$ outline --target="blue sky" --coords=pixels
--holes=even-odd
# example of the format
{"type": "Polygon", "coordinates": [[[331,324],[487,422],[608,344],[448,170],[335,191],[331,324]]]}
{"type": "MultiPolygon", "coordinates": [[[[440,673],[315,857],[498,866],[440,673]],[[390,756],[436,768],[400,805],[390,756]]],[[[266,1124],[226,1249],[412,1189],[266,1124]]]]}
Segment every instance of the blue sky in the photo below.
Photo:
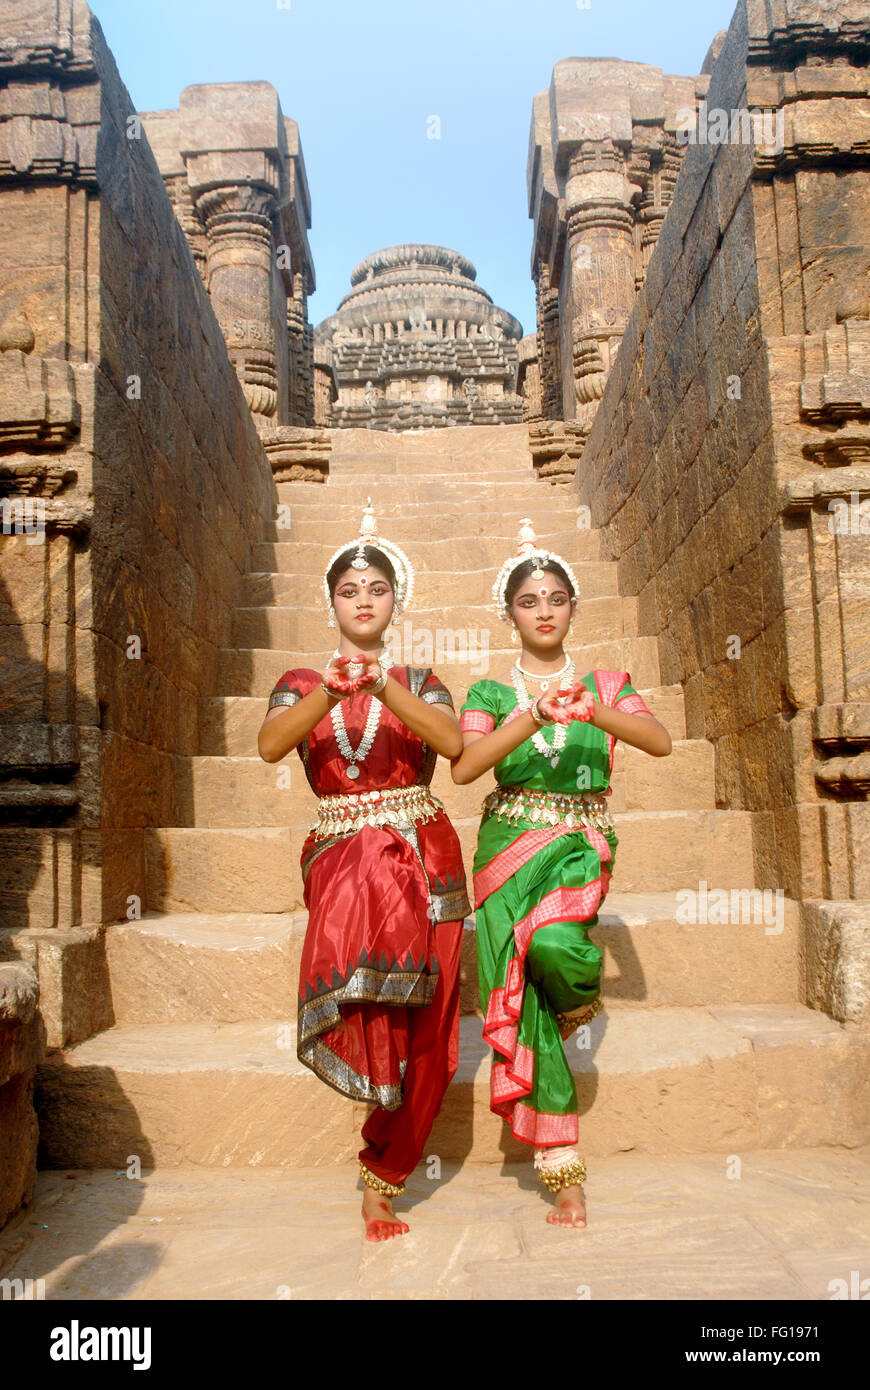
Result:
{"type": "Polygon", "coordinates": [[[476,265],[479,283],[497,303],[520,319],[525,332],[534,331],[534,294],[529,268],[532,224],[528,218],[525,176],[532,98],[548,86],[554,62],[567,57],[611,57],[646,62],[678,74],[698,73],[714,33],[729,26],[736,0],[582,0],[369,0],[142,0],[90,0],[136,109],[176,108],[182,88],[195,83],[264,80],[276,86],[284,113],[298,121],[312,200],[311,240],[317,283],[309,314],[315,324],[333,312],[348,289],[352,266],[378,248],[406,241],[436,242],[458,250],[476,265]],[[426,138],[430,116],[440,117],[440,139],[426,138]]]}

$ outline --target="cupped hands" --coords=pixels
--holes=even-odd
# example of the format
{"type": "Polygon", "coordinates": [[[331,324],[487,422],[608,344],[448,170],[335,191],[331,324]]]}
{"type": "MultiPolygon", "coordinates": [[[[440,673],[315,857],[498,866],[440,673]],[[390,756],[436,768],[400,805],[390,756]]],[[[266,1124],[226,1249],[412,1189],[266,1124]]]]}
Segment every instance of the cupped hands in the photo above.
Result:
{"type": "Polygon", "coordinates": [[[541,695],[537,702],[538,709],[547,721],[566,724],[572,721],[586,722],[592,719],[595,711],[595,699],[583,682],[576,682],[568,687],[560,687],[554,691],[541,695]]]}

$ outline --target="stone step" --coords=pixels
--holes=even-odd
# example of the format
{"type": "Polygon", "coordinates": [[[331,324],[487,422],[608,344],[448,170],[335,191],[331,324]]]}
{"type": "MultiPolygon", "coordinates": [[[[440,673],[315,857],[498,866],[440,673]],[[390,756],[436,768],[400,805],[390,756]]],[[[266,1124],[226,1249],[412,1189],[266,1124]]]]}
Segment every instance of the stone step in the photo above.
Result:
{"type": "MultiPolygon", "coordinates": [[[[428,552],[417,553],[422,534],[426,537],[424,544],[439,540],[453,541],[458,544],[463,559],[462,568],[479,568],[489,562],[490,550],[477,549],[479,541],[495,544],[499,564],[516,550],[519,520],[534,510],[517,506],[509,515],[502,507],[490,513],[470,505],[448,512],[429,507],[421,517],[376,515],[387,539],[409,552],[409,558],[415,567],[423,564],[428,552]]],[[[258,562],[262,546],[296,546],[314,536],[324,546],[330,547],[326,557],[339,547],[353,541],[359,516],[350,520],[332,519],[309,524],[295,518],[291,507],[290,526],[271,538],[258,542],[254,568],[275,568],[258,562]]],[[[532,514],[531,519],[536,528],[536,540],[544,547],[572,562],[572,556],[562,547],[576,545],[575,536],[581,534],[571,510],[539,518],[532,514]]],[[[584,554],[582,558],[599,558],[597,536],[593,554],[584,554]]]]}
{"type": "Polygon", "coordinates": [[[527,469],[535,473],[531,451],[523,443],[500,449],[481,448],[465,446],[443,451],[417,449],[412,451],[390,450],[376,453],[362,448],[345,452],[333,452],[330,458],[330,478],[336,476],[343,480],[353,472],[359,470],[369,470],[373,475],[414,477],[425,474],[447,478],[462,475],[463,469],[470,476],[527,469]]]}
{"type": "Polygon", "coordinates": [[[304,910],[296,913],[198,913],[194,912],[146,913],[140,921],[108,924],[104,936],[115,1024],[210,1021],[231,1022],[280,1017],[290,1009],[295,1018],[300,962],[308,916],[304,910]]]}
{"type": "MultiPolygon", "coordinates": [[[[412,620],[418,609],[441,607],[448,608],[457,604],[491,604],[495,570],[487,568],[470,571],[444,570],[439,571],[417,570],[412,608],[406,616],[412,620]]],[[[244,576],[241,600],[242,607],[258,607],[274,605],[295,605],[302,595],[316,592],[320,601],[322,591],[320,575],[298,569],[291,573],[251,572],[244,576]]],[[[579,588],[579,599],[612,597],[618,594],[616,563],[603,561],[579,561],[572,564],[579,588]]]]}
{"type": "MultiPolygon", "coordinates": [[[[413,609],[395,625],[408,660],[421,641],[444,651],[447,659],[459,652],[485,653],[503,646],[507,628],[488,603],[425,607],[419,604],[415,593],[413,609]]],[[[274,604],[234,609],[230,641],[240,649],[267,647],[272,650],[303,650],[321,645],[328,632],[323,601],[311,604],[318,597],[319,583],[313,578],[301,587],[299,598],[304,602],[286,606],[274,604]]],[[[579,598],[574,612],[573,631],[568,640],[581,639],[584,646],[637,636],[637,599],[633,597],[603,596],[579,598]]]]}
{"type": "MultiPolygon", "coordinates": [[[[410,552],[409,558],[417,571],[451,568],[460,572],[489,567],[493,569],[493,581],[505,558],[515,551],[517,531],[507,524],[496,530],[477,529],[472,521],[466,520],[460,533],[446,526],[435,529],[427,524],[423,533],[428,539],[420,539],[420,528],[396,528],[388,538],[410,552]]],[[[346,529],[335,539],[324,539],[319,526],[315,537],[295,541],[255,542],[252,548],[252,570],[282,573],[304,571],[321,579],[332,555],[348,538],[346,529]]],[[[599,533],[595,530],[575,528],[541,533],[537,538],[542,546],[563,557],[572,566],[575,561],[600,559],[599,533]]]]}
{"type": "MultiPolygon", "coordinates": [[[[118,1025],[199,1021],[236,1022],[296,1016],[300,964],[307,920],[305,914],[149,913],[140,921],[112,924],[106,929],[105,944],[115,1021],[118,1025]]],[[[794,901],[760,896],[735,905],[728,926],[678,921],[681,900],[673,893],[637,894],[613,892],[608,896],[591,936],[604,952],[601,989],[608,1009],[714,1005],[737,1001],[754,1004],[792,1002],[799,994],[799,907],[794,901]]],[[[465,1015],[479,1010],[474,916],[464,924],[461,976],[461,1009],[465,1015]]]]}
{"type": "MultiPolygon", "coordinates": [[[[292,912],[304,907],[298,856],[313,815],[305,821],[276,827],[147,827],[145,833],[147,889],[148,911],[239,912],[292,912]]],[[[679,810],[620,812],[613,817],[619,843],[614,886],[623,892],[642,892],[694,889],[701,879],[722,888],[751,888],[755,883],[750,811],[679,810]]],[[[454,820],[467,872],[470,876],[477,840],[479,816],[454,820]]]]}
{"type": "Polygon", "coordinates": [[[468,456],[485,459],[498,455],[518,456],[528,453],[529,431],[526,423],[507,425],[455,426],[444,429],[426,429],[396,433],[356,427],[330,429],[331,461],[337,464],[348,458],[367,457],[377,464],[386,459],[399,459],[402,465],[412,465],[416,459],[433,463],[468,456]]]}
{"type": "MultiPolygon", "coordinates": [[[[217,756],[177,757],[176,762],[176,804],[179,825],[206,828],[242,828],[296,824],[315,815],[316,799],[306,779],[301,761],[294,749],[278,763],[265,763],[258,755],[237,757],[217,756]]],[[[655,758],[627,745],[617,744],[613,767],[611,807],[612,811],[714,809],[714,748],[706,740],[677,741],[669,758],[655,758]]],[[[453,819],[480,816],[482,799],[495,784],[491,772],[473,783],[458,785],[452,781],[448,760],[439,757],[433,778],[432,789],[453,819]]]]}
{"type": "MultiPolygon", "coordinates": [[[[493,602],[492,593],[495,571],[490,568],[468,571],[416,571],[413,605],[405,617],[411,621],[419,610],[439,607],[448,611],[457,604],[482,605],[489,607],[493,602]]],[[[304,596],[315,592],[320,600],[322,592],[320,576],[298,570],[291,573],[251,572],[245,575],[240,600],[240,607],[294,606],[304,596]]],[[[578,561],[572,565],[578,584],[579,601],[618,597],[617,566],[610,561],[578,561]]]]}
{"type": "MultiPolygon", "coordinates": [[[[493,499],[502,497],[527,499],[528,505],[546,509],[568,507],[576,509],[577,501],[571,488],[553,487],[526,461],[512,465],[479,469],[473,460],[447,471],[408,469],[400,462],[398,472],[391,474],[378,471],[378,465],[360,465],[353,470],[334,471],[320,489],[344,488],[343,501],[358,499],[360,509],[370,495],[376,511],[394,495],[398,498],[413,497],[436,504],[445,489],[456,488],[458,497],[489,492],[493,499]]],[[[287,493],[278,493],[282,500],[292,504],[297,483],[276,483],[277,488],[287,488],[287,493]]]]}
{"type": "Polygon", "coordinates": [[[385,434],[383,446],[375,446],[374,439],[375,432],[364,432],[355,439],[344,440],[337,434],[333,436],[333,446],[330,452],[330,462],[340,466],[366,459],[370,467],[389,467],[394,460],[399,468],[417,466],[429,468],[449,467],[451,463],[471,460],[484,466],[497,459],[529,459],[528,430],[522,426],[512,435],[503,434],[499,426],[497,434],[483,434],[479,429],[461,436],[453,430],[442,439],[430,432],[427,438],[421,436],[385,434]]]}
{"type": "Polygon", "coordinates": [[[524,516],[523,505],[548,513],[577,512],[577,503],[570,491],[544,491],[531,467],[519,469],[491,471],[479,476],[460,476],[419,473],[409,475],[364,475],[359,479],[341,476],[330,478],[326,484],[306,484],[298,482],[275,482],[278,500],[310,518],[318,515],[314,509],[335,506],[335,514],[354,522],[359,520],[366,500],[370,495],[379,525],[385,517],[412,507],[426,507],[448,511],[482,504],[495,514],[506,501],[510,510],[524,516]]]}
{"type": "MultiPolygon", "coordinates": [[[[260,697],[228,696],[202,696],[199,702],[199,746],[204,756],[251,757],[256,750],[258,732],[266,710],[267,695],[260,697]]],[[[673,739],[684,739],[686,734],[683,691],[679,685],[641,689],[645,702],[652,712],[668,729],[673,739]]],[[[457,712],[460,706],[459,692],[453,691],[457,712]]],[[[619,757],[622,745],[618,744],[615,756],[619,757]]]]}
{"type": "MultiPolygon", "coordinates": [[[[205,1167],[331,1165],[350,1161],[359,1149],[358,1129],[367,1109],[340,1096],[297,1061],[294,1022],[281,1018],[256,1022],[117,1025],[71,1048],[49,1055],[37,1070],[36,1096],[43,1167],[114,1168],[125,1166],[134,1152],[148,1168],[190,1163],[205,1167]]],[[[824,1144],[856,1147],[863,1139],[860,1088],[868,1063],[868,1030],[838,1024],[803,1005],[787,1004],[611,1010],[569,1041],[566,1052],[579,1089],[581,1151],[587,1158],[636,1148],[653,1152],[730,1152],[824,1144]]],[[[479,1018],[461,1019],[459,1066],[424,1151],[443,1159],[502,1164],[506,1157],[528,1159],[528,1147],[512,1139],[502,1121],[489,1111],[490,1049],[482,1042],[479,1018]]]]}
{"type": "MultiPolygon", "coordinates": [[[[485,649],[466,637],[465,652],[452,634],[419,628],[416,643],[399,652],[405,664],[431,666],[449,689],[457,711],[471,684],[483,677],[506,681],[517,652],[517,647],[485,649]]],[[[230,647],[219,650],[217,686],[224,694],[247,695],[254,693],[265,701],[279,678],[286,671],[304,667],[322,671],[335,649],[323,647],[316,650],[230,647]]],[[[579,672],[584,674],[595,668],[628,671],[635,689],[659,686],[660,670],[656,638],[632,636],[587,645],[572,642],[569,650],[579,672]]],[[[324,621],[322,632],[325,638],[330,632],[324,621]]]]}

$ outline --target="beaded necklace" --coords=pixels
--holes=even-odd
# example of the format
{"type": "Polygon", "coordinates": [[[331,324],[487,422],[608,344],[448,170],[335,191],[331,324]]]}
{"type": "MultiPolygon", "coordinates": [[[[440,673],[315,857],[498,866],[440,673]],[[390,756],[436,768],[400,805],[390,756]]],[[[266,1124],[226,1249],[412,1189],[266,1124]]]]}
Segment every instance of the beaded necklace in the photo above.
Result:
{"type": "MultiPolygon", "coordinates": [[[[348,778],[355,780],[360,774],[359,764],[364,762],[374,743],[383,707],[382,702],[373,695],[361,741],[355,750],[350,743],[343,715],[343,700],[333,706],[329,712],[338,748],[348,765],[345,771],[348,778]]],[[[379,666],[384,675],[388,674],[389,666],[385,664],[383,658],[379,656],[379,666]]]]}
{"type": "MultiPolygon", "coordinates": [[[[557,767],[560,754],[566,743],[568,728],[567,724],[556,723],[553,727],[554,731],[552,745],[546,738],[542,729],[532,735],[532,741],[537,750],[550,762],[552,769],[557,767]]],[[[511,667],[511,677],[517,697],[517,704],[524,712],[531,706],[532,700],[528,693],[518,661],[511,667]]],[[[567,685],[573,683],[575,664],[570,659],[564,673],[567,685]]]]}

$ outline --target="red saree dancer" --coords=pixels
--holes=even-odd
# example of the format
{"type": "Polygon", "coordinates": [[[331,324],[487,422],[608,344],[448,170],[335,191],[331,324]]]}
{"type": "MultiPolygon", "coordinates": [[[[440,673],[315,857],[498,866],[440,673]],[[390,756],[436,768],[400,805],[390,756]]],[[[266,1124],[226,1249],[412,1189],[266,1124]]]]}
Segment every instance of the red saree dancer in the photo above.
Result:
{"type": "MultiPolygon", "coordinates": [[[[319,797],[318,818],[305,841],[300,859],[309,918],[300,970],[297,1047],[299,1059],[339,1093],[377,1106],[363,1127],[360,1172],[373,1197],[387,1198],[403,1192],[406,1178],[416,1165],[458,1062],[458,972],[463,920],[470,907],[458,838],[444,810],[429,788],[437,754],[430,737],[442,742],[448,755],[462,745],[449,691],[430,669],[385,664],[379,639],[402,595],[397,547],[364,545],[362,537],[356,555],[364,564],[353,568],[353,549],[342,551],[330,568],[330,599],[342,630],[342,646],[323,674],[307,667],[284,672],[271,693],[269,707],[291,706],[298,717],[307,706],[306,732],[294,740],[311,787],[319,797]]],[[[370,1239],[386,1233],[367,1222],[370,1239]]]]}

